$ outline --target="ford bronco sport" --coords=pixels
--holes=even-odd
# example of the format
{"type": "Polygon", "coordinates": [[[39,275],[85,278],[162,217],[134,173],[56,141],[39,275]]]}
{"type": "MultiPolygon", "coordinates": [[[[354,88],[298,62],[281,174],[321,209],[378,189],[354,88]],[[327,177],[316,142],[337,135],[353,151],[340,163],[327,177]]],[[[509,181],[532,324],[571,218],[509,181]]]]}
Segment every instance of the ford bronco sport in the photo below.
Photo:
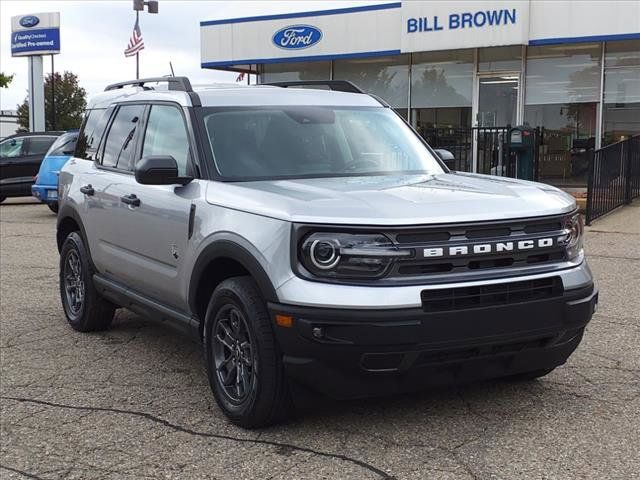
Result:
{"type": "Polygon", "coordinates": [[[60,294],[67,320],[74,329],[82,332],[107,329],[118,306],[173,324],[202,341],[210,385],[218,405],[233,422],[248,428],[277,422],[290,411],[291,390],[303,385],[337,398],[385,394],[456,382],[502,377],[532,379],[546,374],[565,362],[578,345],[597,304],[597,291],[582,248],[583,226],[574,198],[551,186],[519,180],[450,171],[420,136],[382,101],[343,81],[314,82],[330,88],[289,88],[300,83],[250,87],[226,86],[193,89],[185,77],[166,77],[113,84],[89,103],[75,153],[60,173],[57,241],[60,252],[60,294]]]}

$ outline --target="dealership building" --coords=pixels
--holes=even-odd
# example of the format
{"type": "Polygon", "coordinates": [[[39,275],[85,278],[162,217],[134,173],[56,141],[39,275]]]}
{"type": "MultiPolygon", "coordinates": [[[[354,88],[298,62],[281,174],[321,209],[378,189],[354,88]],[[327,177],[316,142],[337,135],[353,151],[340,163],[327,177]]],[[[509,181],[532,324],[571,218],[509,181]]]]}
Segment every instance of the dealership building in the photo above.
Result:
{"type": "Polygon", "coordinates": [[[385,100],[434,145],[457,147],[457,155],[464,157],[463,169],[479,171],[482,138],[489,132],[520,124],[541,128],[540,179],[563,186],[585,184],[584,148],[602,146],[640,132],[640,1],[557,0],[410,1],[297,13],[201,21],[201,67],[257,73],[259,83],[301,80],[347,80],[385,100]]]}

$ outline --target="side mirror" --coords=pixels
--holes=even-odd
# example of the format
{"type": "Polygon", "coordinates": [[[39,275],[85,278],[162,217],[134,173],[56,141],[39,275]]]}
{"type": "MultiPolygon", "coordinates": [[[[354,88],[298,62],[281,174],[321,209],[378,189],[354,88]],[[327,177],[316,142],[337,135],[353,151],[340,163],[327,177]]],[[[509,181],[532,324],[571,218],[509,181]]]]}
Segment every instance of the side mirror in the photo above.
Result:
{"type": "Polygon", "coordinates": [[[445,149],[435,149],[434,151],[447,166],[450,170],[455,170],[455,158],[452,152],[449,151],[445,149]]]}
{"type": "Polygon", "coordinates": [[[135,177],[137,182],[141,184],[156,185],[165,185],[178,184],[185,185],[191,181],[192,177],[179,177],[178,168],[176,160],[171,155],[167,156],[150,156],[144,157],[136,164],[135,171],[135,177]]]}

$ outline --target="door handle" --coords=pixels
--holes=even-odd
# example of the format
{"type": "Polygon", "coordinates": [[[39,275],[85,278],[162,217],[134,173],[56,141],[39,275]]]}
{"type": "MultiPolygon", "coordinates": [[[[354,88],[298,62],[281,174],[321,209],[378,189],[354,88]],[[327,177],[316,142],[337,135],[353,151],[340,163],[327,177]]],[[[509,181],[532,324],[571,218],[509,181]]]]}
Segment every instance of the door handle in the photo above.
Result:
{"type": "Polygon", "coordinates": [[[89,184],[80,188],[80,192],[84,194],[89,196],[93,196],[95,193],[95,191],[91,184],[89,184]]]}
{"type": "Polygon", "coordinates": [[[139,198],[134,194],[129,194],[120,197],[121,202],[131,206],[138,207],[141,203],[139,198]]]}

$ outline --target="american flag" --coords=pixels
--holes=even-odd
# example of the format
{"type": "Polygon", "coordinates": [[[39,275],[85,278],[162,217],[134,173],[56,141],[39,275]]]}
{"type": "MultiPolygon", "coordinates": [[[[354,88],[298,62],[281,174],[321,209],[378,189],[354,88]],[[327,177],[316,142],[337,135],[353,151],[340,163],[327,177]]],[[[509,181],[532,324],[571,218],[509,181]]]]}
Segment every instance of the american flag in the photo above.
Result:
{"type": "Polygon", "coordinates": [[[126,57],[134,56],[135,55],[144,48],[144,43],[142,37],[141,31],[139,26],[138,19],[136,19],[132,35],[129,41],[128,46],[125,50],[124,53],[126,57]]]}

